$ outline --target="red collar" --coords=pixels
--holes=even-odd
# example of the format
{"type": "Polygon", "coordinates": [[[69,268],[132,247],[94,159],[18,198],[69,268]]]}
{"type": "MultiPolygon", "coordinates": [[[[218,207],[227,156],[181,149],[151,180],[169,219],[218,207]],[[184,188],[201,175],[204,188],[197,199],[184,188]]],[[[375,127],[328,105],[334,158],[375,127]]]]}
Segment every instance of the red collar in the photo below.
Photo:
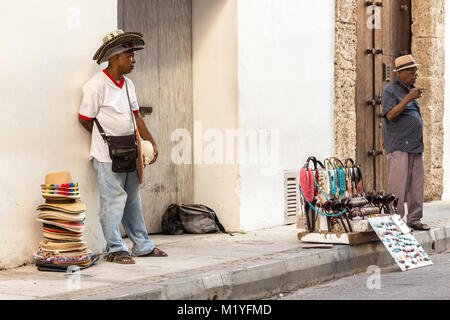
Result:
{"type": "Polygon", "coordinates": [[[122,88],[124,84],[124,80],[125,82],[123,75],[122,78],[120,85],[108,72],[107,69],[104,69],[103,72],[112,80],[115,85],[121,89],[122,89],[122,88]]]}

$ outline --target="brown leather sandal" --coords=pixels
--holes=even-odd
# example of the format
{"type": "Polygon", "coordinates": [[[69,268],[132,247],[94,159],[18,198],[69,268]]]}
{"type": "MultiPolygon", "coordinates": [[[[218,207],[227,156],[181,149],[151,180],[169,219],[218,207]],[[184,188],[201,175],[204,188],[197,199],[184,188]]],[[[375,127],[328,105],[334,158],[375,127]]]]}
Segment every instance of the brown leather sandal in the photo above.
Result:
{"type": "Polygon", "coordinates": [[[163,251],[158,248],[155,247],[150,253],[140,256],[141,257],[168,257],[167,253],[163,251]]]}
{"type": "Polygon", "coordinates": [[[116,252],[110,253],[106,255],[106,259],[108,262],[112,262],[120,264],[135,264],[135,263],[134,259],[130,256],[128,252],[124,251],[120,251],[116,252]]]}

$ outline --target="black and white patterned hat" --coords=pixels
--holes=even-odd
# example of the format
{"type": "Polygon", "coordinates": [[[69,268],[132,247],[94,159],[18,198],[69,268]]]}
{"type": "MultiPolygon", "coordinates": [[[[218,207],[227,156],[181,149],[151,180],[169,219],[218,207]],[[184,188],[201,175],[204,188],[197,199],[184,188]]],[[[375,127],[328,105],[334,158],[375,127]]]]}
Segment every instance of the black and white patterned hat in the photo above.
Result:
{"type": "Polygon", "coordinates": [[[131,50],[135,51],[144,49],[145,43],[143,39],[143,34],[136,32],[125,32],[120,29],[109,33],[103,38],[103,42],[102,46],[98,49],[93,57],[93,60],[96,60],[98,64],[100,64],[108,60],[114,55],[127,51],[131,50]]]}

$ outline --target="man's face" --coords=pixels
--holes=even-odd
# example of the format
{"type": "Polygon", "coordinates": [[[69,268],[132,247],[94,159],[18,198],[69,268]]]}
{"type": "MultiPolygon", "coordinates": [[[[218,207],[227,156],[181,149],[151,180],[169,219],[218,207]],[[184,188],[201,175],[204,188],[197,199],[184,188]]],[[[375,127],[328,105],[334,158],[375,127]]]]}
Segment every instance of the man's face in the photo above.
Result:
{"type": "Polygon", "coordinates": [[[399,74],[400,79],[406,84],[409,85],[414,85],[417,79],[418,75],[418,68],[416,67],[412,67],[414,68],[405,69],[400,71],[399,74]]]}
{"type": "Polygon", "coordinates": [[[134,68],[134,65],[136,62],[134,55],[134,52],[124,52],[119,54],[116,60],[117,65],[119,69],[124,73],[122,74],[127,74],[131,73],[134,68]]]}

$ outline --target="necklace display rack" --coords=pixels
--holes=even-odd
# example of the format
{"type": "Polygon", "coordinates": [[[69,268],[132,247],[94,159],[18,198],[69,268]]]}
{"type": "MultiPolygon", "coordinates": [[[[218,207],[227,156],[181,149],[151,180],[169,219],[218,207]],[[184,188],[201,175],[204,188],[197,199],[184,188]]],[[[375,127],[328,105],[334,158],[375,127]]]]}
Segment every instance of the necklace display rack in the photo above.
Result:
{"type": "Polygon", "coordinates": [[[326,159],[322,162],[311,156],[300,170],[299,183],[299,189],[301,196],[301,211],[297,217],[298,239],[309,248],[315,245],[330,246],[337,244],[355,245],[373,241],[381,241],[401,270],[405,271],[433,264],[430,258],[420,244],[412,234],[409,228],[400,217],[397,210],[398,198],[393,194],[386,194],[382,191],[365,192],[364,185],[363,173],[360,167],[351,159],[347,159],[343,162],[334,157],[326,159]],[[314,167],[308,167],[311,161],[314,167]]]}
{"type": "Polygon", "coordinates": [[[299,172],[299,189],[301,197],[301,211],[297,217],[298,238],[303,242],[342,244],[354,245],[367,242],[379,240],[369,223],[368,218],[391,216],[397,213],[398,198],[393,194],[386,194],[382,191],[365,192],[364,179],[361,167],[350,158],[346,158],[343,162],[335,157],[327,158],[322,162],[311,155],[299,172]]]}

